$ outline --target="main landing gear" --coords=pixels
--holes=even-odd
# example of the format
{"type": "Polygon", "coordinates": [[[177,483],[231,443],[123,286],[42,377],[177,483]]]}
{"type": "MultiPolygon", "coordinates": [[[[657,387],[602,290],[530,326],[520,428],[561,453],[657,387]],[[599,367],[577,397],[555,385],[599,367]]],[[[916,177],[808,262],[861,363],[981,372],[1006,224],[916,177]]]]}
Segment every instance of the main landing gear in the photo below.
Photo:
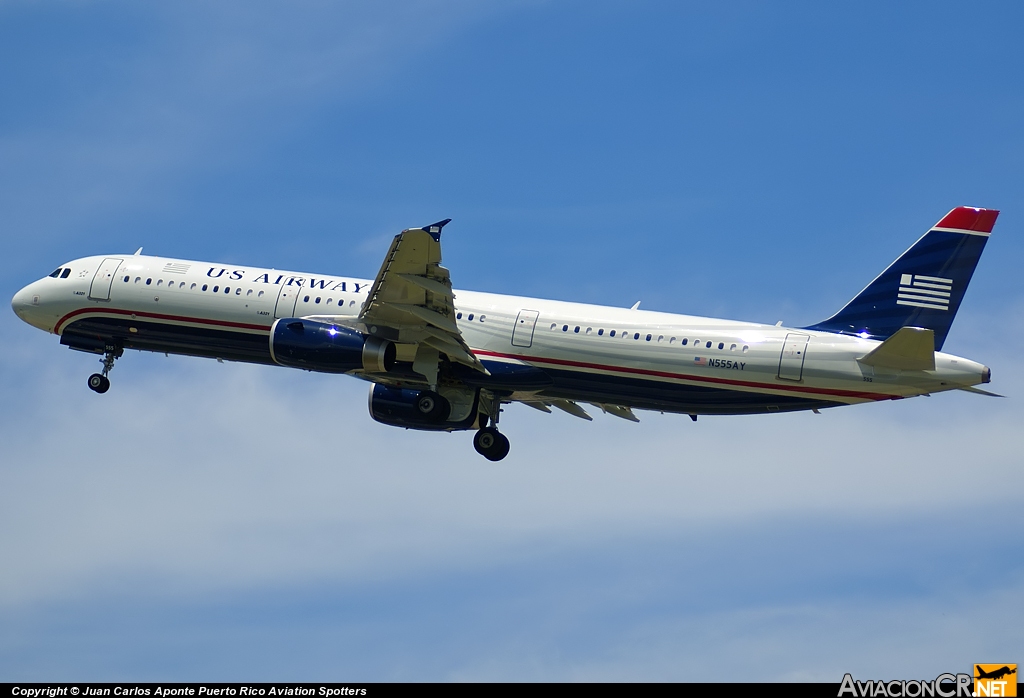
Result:
{"type": "Polygon", "coordinates": [[[510,445],[509,440],[494,427],[486,427],[479,430],[474,437],[473,443],[476,451],[491,461],[499,461],[506,457],[510,449],[510,445]]]}
{"type": "Polygon", "coordinates": [[[451,405],[449,401],[438,393],[431,390],[426,390],[419,393],[415,403],[417,411],[430,421],[438,423],[443,422],[448,418],[451,412],[451,405]]]}
{"type": "Polygon", "coordinates": [[[118,347],[114,347],[108,346],[103,359],[101,361],[103,365],[102,373],[95,373],[89,376],[88,381],[88,385],[90,389],[97,393],[102,394],[108,391],[110,387],[110,382],[107,376],[113,367],[115,360],[123,354],[123,350],[118,347]]]}
{"type": "Polygon", "coordinates": [[[479,429],[474,437],[473,443],[477,452],[491,461],[500,461],[508,455],[510,448],[509,439],[498,431],[497,425],[501,410],[501,404],[499,399],[493,399],[482,404],[489,414],[481,412],[480,416],[479,429]],[[487,426],[490,420],[491,425],[487,426]]]}

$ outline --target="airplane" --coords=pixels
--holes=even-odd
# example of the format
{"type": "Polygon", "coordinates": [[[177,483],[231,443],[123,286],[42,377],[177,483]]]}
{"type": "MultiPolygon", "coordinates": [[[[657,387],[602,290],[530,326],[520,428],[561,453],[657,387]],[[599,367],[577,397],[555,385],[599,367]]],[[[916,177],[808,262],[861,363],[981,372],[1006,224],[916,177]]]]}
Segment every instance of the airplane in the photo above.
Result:
{"type": "Polygon", "coordinates": [[[74,259],[20,290],[11,301],[14,312],[26,323],[60,337],[60,345],[101,356],[102,370],[89,376],[88,386],[98,394],[110,389],[109,373],[126,348],[352,375],[370,382],[369,411],[374,420],[392,426],[431,431],[475,431],[474,448],[491,462],[505,458],[511,446],[498,427],[503,404],[521,403],[550,414],[552,407],[590,421],[585,404],[622,419],[638,421],[635,410],[701,415],[768,414],[906,398],[956,389],[993,396],[976,385],[990,383],[992,370],[980,363],[940,351],[999,212],[990,208],[955,207],[832,317],[807,327],[789,327],[641,310],[622,308],[467,291],[453,291],[449,271],[441,265],[441,231],[450,219],[397,234],[374,280],[141,255],[113,254],[74,259]]]}
{"type": "Polygon", "coordinates": [[[990,679],[997,680],[1009,675],[1017,672],[1015,667],[1011,669],[1009,666],[1005,665],[997,669],[990,672],[986,672],[976,665],[976,679],[990,679]]]}

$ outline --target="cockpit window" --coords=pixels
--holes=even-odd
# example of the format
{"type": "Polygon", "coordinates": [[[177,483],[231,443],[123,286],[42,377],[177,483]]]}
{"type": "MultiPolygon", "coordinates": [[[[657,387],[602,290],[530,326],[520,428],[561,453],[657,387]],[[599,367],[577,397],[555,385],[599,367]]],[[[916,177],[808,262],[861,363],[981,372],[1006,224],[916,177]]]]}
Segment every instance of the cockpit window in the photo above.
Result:
{"type": "Polygon", "coordinates": [[[62,273],[60,277],[60,278],[64,279],[68,278],[71,272],[71,268],[65,268],[62,273]]]}
{"type": "Polygon", "coordinates": [[[58,278],[61,272],[62,272],[62,268],[58,268],[50,274],[47,276],[54,278],[58,278]]]}

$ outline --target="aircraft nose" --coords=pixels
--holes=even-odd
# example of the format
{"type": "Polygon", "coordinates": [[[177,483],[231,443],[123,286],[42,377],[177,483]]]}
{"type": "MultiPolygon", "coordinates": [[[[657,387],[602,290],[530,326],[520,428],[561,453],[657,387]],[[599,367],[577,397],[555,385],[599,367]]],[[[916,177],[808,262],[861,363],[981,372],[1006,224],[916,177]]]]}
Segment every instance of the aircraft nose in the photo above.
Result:
{"type": "Polygon", "coordinates": [[[33,292],[32,284],[23,288],[14,295],[11,302],[12,308],[17,316],[28,323],[28,315],[32,307],[38,305],[39,301],[39,296],[33,292]]]}

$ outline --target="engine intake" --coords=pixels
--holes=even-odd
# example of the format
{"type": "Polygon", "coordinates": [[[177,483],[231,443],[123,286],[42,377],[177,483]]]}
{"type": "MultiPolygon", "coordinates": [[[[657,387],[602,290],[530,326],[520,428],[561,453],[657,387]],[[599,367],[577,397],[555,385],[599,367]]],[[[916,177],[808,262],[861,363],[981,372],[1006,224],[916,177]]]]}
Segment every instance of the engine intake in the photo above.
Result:
{"type": "Polygon", "coordinates": [[[395,363],[396,351],[394,344],[386,340],[367,336],[355,330],[326,323],[296,318],[288,318],[275,321],[270,334],[270,349],[272,360],[281,365],[320,372],[346,373],[358,370],[382,373],[392,369],[395,363]]]}

